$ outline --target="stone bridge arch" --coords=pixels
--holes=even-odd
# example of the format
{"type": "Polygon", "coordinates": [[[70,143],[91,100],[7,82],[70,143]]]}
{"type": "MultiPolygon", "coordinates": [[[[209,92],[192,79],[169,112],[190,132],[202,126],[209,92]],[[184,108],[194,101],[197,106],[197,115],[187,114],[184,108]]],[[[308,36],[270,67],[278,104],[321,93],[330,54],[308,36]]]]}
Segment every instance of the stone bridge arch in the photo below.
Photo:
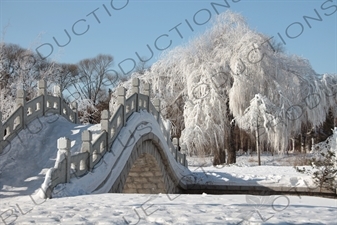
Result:
{"type": "MultiPolygon", "coordinates": [[[[190,173],[187,167],[186,155],[181,153],[178,149],[176,145],[171,142],[171,124],[160,115],[160,100],[155,98],[153,104],[149,96],[150,90],[150,85],[145,85],[145,92],[148,94],[139,94],[139,79],[133,80],[133,94],[126,99],[126,90],[123,86],[117,89],[117,108],[112,116],[108,110],[102,111],[101,122],[101,132],[93,139],[93,135],[89,130],[83,131],[81,151],[73,155],[71,153],[71,140],[65,137],[58,140],[58,152],[56,161],[54,167],[49,169],[46,174],[45,179],[41,187],[41,195],[45,198],[71,196],[82,194],[121,193],[129,187],[127,179],[133,166],[137,167],[137,159],[150,161],[158,166],[157,170],[152,171],[157,178],[162,181],[161,185],[156,187],[157,191],[169,193],[179,193],[186,189],[187,185],[182,178],[190,173]]],[[[150,179],[143,179],[144,184],[150,182],[150,179]]],[[[152,190],[153,187],[147,187],[152,190]]],[[[152,177],[153,182],[156,180],[152,177]]]]}
{"type": "Polygon", "coordinates": [[[135,144],[129,157],[125,164],[123,169],[118,178],[116,179],[109,192],[112,193],[144,193],[148,194],[167,193],[182,193],[183,186],[177,175],[174,171],[163,149],[162,143],[161,143],[159,138],[153,133],[149,133],[139,138],[135,144]]]}

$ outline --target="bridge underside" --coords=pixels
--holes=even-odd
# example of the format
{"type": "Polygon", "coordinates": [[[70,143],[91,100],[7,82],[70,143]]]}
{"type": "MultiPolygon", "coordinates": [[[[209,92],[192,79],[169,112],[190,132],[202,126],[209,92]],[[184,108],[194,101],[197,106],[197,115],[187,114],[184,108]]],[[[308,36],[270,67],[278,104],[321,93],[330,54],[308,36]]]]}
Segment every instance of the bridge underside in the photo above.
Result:
{"type": "Polygon", "coordinates": [[[165,160],[166,157],[158,138],[153,138],[154,134],[148,134],[140,138],[134,146],[132,152],[121,173],[109,191],[111,193],[145,193],[149,194],[166,193],[181,193],[182,191],[179,186],[179,182],[169,164],[168,160],[165,160]]]}
{"type": "Polygon", "coordinates": [[[123,189],[123,193],[136,193],[153,194],[166,193],[166,190],[164,182],[163,175],[154,157],[147,153],[143,153],[136,161],[130,171],[123,189]]]}

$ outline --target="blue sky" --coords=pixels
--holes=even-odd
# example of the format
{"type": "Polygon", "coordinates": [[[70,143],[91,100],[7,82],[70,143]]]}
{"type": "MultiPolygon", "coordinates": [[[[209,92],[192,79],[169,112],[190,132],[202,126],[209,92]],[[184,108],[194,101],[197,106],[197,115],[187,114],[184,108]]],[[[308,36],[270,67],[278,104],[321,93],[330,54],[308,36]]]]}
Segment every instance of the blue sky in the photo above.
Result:
{"type": "MultiPolygon", "coordinates": [[[[1,35],[5,42],[18,44],[25,48],[38,49],[40,53],[46,56],[51,53],[48,58],[59,62],[76,63],[82,59],[94,57],[99,54],[111,54],[115,59],[114,69],[119,71],[121,67],[126,71],[132,68],[132,59],[139,62],[136,52],[146,59],[151,58],[149,64],[155,62],[163,51],[159,48],[165,48],[172,41],[170,48],[186,43],[209,28],[217,14],[211,3],[226,5],[225,0],[199,1],[195,0],[173,1],[148,1],[124,0],[88,1],[73,0],[65,1],[52,1],[40,0],[32,1],[0,0],[1,20],[1,30],[7,27],[5,35],[1,35]],[[152,49],[154,54],[152,58],[147,45],[152,49]],[[58,47],[53,37],[57,40],[62,47],[58,47]],[[70,41],[66,34],[65,28],[71,37],[70,41]],[[158,37],[157,48],[154,46],[158,37]],[[188,27],[187,20],[193,30],[188,27]]],[[[275,37],[277,41],[282,42],[278,34],[284,39],[286,51],[290,53],[299,55],[309,60],[317,73],[337,73],[337,0],[322,0],[302,1],[298,0],[268,1],[228,0],[228,8],[216,5],[217,12],[223,12],[228,9],[241,14],[247,19],[250,27],[262,33],[275,37]],[[317,19],[311,19],[305,20],[305,16],[317,19]]]]}

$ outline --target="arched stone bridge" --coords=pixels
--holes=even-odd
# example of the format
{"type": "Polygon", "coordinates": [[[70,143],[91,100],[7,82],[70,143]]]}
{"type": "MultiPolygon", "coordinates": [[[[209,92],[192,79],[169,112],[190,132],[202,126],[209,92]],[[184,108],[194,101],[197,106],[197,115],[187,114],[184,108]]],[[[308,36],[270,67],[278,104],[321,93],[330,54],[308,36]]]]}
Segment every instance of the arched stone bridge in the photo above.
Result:
{"type": "Polygon", "coordinates": [[[44,197],[65,196],[94,193],[105,193],[109,192],[116,193],[180,193],[186,186],[181,178],[190,173],[187,167],[186,155],[179,152],[178,147],[171,142],[170,131],[170,123],[162,118],[160,112],[160,101],[156,98],[152,104],[149,96],[150,86],[145,84],[145,94],[139,94],[139,79],[133,79],[133,95],[125,99],[126,90],[122,87],[118,88],[118,101],[119,107],[111,117],[108,110],[102,111],[101,124],[101,133],[94,141],[89,130],[82,133],[82,144],[81,153],[70,155],[70,140],[66,138],[58,139],[58,153],[54,168],[52,168],[47,172],[46,177],[41,189],[41,193],[44,197]]]}

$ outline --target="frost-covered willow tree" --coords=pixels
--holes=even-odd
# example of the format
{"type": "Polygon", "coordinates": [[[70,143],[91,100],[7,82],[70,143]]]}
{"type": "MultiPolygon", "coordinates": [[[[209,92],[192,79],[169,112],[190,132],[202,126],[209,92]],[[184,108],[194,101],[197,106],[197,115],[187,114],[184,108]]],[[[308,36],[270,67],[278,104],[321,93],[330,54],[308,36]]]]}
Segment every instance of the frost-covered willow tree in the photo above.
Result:
{"type": "MultiPolygon", "coordinates": [[[[266,135],[262,135],[261,138],[271,143],[275,150],[282,154],[287,148],[289,139],[300,133],[303,125],[314,127],[321,125],[325,120],[329,109],[335,105],[334,98],[327,95],[326,91],[330,84],[323,82],[323,78],[328,79],[327,75],[322,77],[315,72],[308,61],[297,56],[288,55],[281,52],[275,52],[273,48],[263,35],[254,34],[243,37],[238,41],[239,45],[250,45],[250,48],[243,48],[232,57],[230,63],[230,67],[234,69],[233,74],[234,82],[229,94],[230,100],[230,108],[235,116],[239,126],[243,128],[249,123],[254,123],[254,121],[246,121],[250,116],[245,114],[257,113],[252,110],[244,111],[256,103],[252,100],[258,93],[260,96],[260,103],[265,110],[259,111],[261,115],[263,126],[266,135]]],[[[337,76],[330,76],[328,77],[335,81],[337,76]]],[[[256,130],[253,125],[249,128],[252,131],[256,130]]]]}
{"type": "MultiPolygon", "coordinates": [[[[250,109],[252,100],[258,95],[264,100],[258,104],[265,104],[260,111],[260,126],[264,128],[266,135],[260,137],[270,142],[276,150],[282,152],[287,145],[289,137],[299,132],[302,123],[308,123],[314,126],[321,124],[325,119],[326,112],[330,105],[323,90],[325,86],[311,67],[308,61],[296,56],[292,56],[275,50],[269,37],[250,29],[241,15],[227,11],[216,18],[211,29],[207,31],[184,46],[179,46],[167,52],[142,75],[138,74],[132,74],[144,81],[152,84],[153,96],[162,99],[163,114],[172,122],[174,135],[181,137],[181,141],[187,145],[190,154],[214,154],[214,164],[224,163],[227,153],[227,163],[235,163],[235,150],[233,144],[233,128],[235,124],[244,129],[254,132],[257,126],[254,126],[254,115],[247,115],[258,112],[250,109]]],[[[130,90],[131,81],[120,85],[123,85],[130,90]]],[[[328,76],[326,80],[336,78],[333,76],[328,76]]]]}

